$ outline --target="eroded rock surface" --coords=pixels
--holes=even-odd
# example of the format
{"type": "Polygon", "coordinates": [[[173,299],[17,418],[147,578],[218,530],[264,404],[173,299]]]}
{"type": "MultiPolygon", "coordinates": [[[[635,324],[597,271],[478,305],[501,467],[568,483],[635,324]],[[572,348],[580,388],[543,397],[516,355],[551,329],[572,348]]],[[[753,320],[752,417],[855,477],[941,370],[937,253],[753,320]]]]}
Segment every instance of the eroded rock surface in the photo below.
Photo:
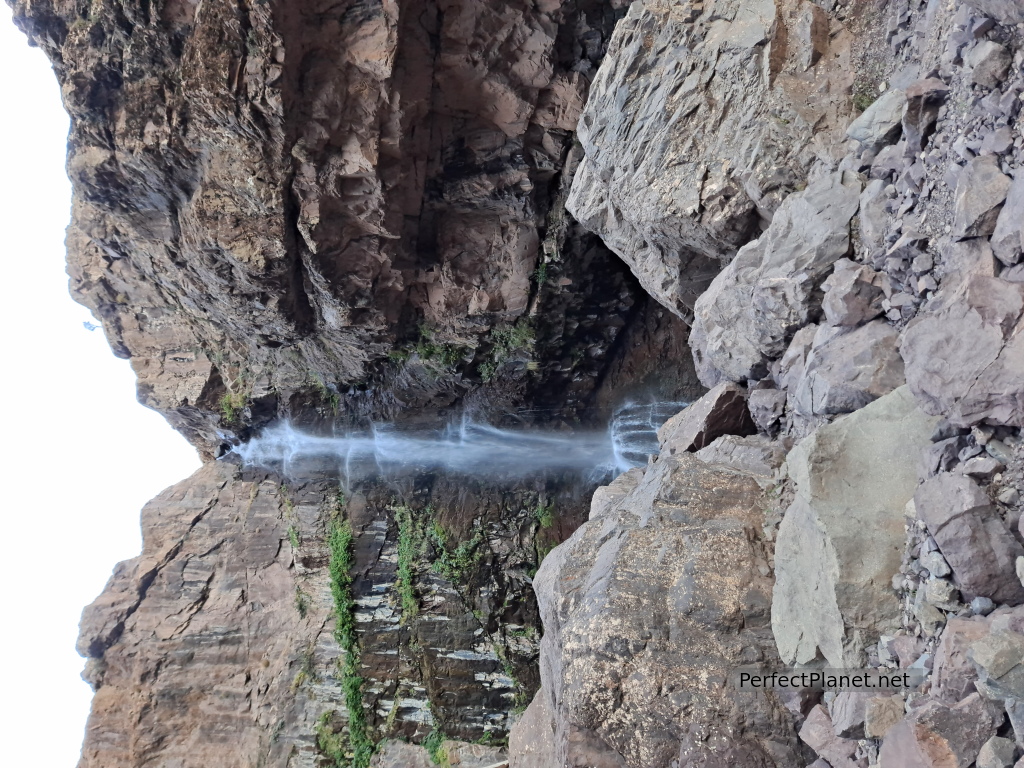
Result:
{"type": "Polygon", "coordinates": [[[159,411],[206,453],[213,453],[229,434],[286,408],[296,393],[324,390],[339,394],[380,375],[379,366],[396,344],[414,342],[422,323],[438,341],[464,348],[487,347],[487,332],[524,314],[538,286],[530,279],[541,260],[546,218],[587,88],[615,13],[601,2],[479,2],[475,0],[218,3],[45,2],[12,1],[17,21],[53,61],[71,121],[68,168],[74,187],[73,218],[67,237],[72,294],[100,319],[114,352],[133,361],[142,402],[159,411]]]}
{"type": "Polygon", "coordinates": [[[795,331],[809,322],[821,305],[821,284],[835,262],[848,254],[850,220],[858,210],[861,187],[857,179],[845,179],[841,173],[830,176],[787,198],[773,219],[770,227],[759,239],[741,249],[697,301],[690,341],[698,374],[707,387],[724,380],[739,382],[766,376],[768,361],[781,356],[795,331]]]}
{"type": "Polygon", "coordinates": [[[850,34],[817,5],[806,0],[713,0],[703,3],[666,0],[635,2],[615,31],[606,61],[594,83],[578,131],[586,156],[574,181],[568,209],[628,264],[646,290],[682,318],[691,319],[695,302],[725,262],[769,222],[785,197],[804,181],[817,154],[837,150],[850,115],[850,34]]]}
{"type": "Polygon", "coordinates": [[[826,660],[831,667],[860,666],[865,649],[877,640],[879,635],[897,629],[898,606],[890,582],[899,569],[904,542],[904,506],[915,495],[918,453],[927,445],[936,421],[920,411],[906,386],[859,410],[817,430],[802,441],[788,454],[787,465],[796,485],[796,498],[781,521],[775,555],[775,583],[772,605],[772,627],[782,660],[791,664],[826,660]]]}
{"type": "MultiPolygon", "coordinates": [[[[708,765],[724,762],[738,766],[792,766],[801,760],[790,713],[770,691],[740,692],[725,681],[737,665],[769,663],[775,658],[769,623],[771,581],[767,564],[768,551],[759,531],[762,526],[761,491],[753,476],[702,461],[688,452],[663,456],[645,471],[635,470],[616,479],[606,494],[596,495],[590,521],[546,558],[535,580],[545,628],[541,649],[542,688],[519,728],[550,741],[546,765],[631,766],[647,768],[708,765]]],[[[539,766],[538,757],[512,753],[512,766],[539,766]]],[[[528,736],[513,731],[512,744],[522,743],[528,736]]]]}

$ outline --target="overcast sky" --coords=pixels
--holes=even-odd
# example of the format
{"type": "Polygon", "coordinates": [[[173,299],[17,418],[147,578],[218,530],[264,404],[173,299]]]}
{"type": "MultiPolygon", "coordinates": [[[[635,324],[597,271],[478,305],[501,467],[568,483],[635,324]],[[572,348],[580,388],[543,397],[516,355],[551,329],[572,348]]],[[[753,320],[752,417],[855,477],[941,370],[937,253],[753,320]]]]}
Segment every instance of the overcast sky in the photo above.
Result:
{"type": "Polygon", "coordinates": [[[115,563],[139,553],[139,509],[163,488],[188,476],[200,465],[194,451],[161,417],[135,402],[134,377],[127,361],[114,358],[100,329],[90,333],[82,323],[94,321],[88,311],[70,300],[64,268],[63,233],[69,217],[70,188],[63,169],[68,121],[60,102],[60,91],[44,54],[30,47],[13,24],[9,7],[0,1],[0,157],[0,266],[3,290],[3,335],[0,395],[5,406],[2,467],[3,553],[0,557],[0,582],[3,586],[0,656],[3,666],[0,701],[0,763],[11,768],[73,768],[77,762],[91,691],[79,677],[83,662],[74,649],[80,610],[100,593],[115,563]]]}

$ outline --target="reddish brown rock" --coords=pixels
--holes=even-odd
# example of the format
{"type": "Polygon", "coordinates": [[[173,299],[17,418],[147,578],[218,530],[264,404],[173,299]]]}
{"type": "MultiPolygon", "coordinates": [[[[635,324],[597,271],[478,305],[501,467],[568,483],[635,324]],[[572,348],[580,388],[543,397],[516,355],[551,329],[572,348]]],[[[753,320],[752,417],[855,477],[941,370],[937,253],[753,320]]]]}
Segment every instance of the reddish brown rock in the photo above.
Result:
{"type": "Polygon", "coordinates": [[[594,3],[471,0],[217,3],[101,4],[83,13],[75,2],[12,2],[17,21],[53,61],[70,119],[68,170],[75,192],[67,240],[72,294],[100,319],[114,352],[133,361],[140,401],[160,412],[208,455],[234,430],[272,414],[298,391],[342,391],[367,379],[396,343],[415,339],[420,322],[440,341],[474,348],[496,324],[510,322],[528,309],[547,211],[586,92],[587,78],[603,52],[602,31],[614,20],[594,3]],[[226,395],[237,404],[227,419],[219,404],[226,395]]]}
{"type": "Polygon", "coordinates": [[[945,768],[966,768],[973,763],[984,743],[995,734],[1001,718],[994,707],[975,693],[951,708],[937,702],[926,703],[891,729],[883,740],[879,756],[879,764],[885,768],[934,768],[939,765],[945,768]]]}
{"type": "Polygon", "coordinates": [[[949,617],[936,651],[933,669],[932,684],[933,694],[946,703],[952,705],[975,691],[974,681],[979,677],[967,654],[972,643],[988,635],[988,622],[981,620],[971,620],[949,617]]]}
{"type": "MultiPolygon", "coordinates": [[[[762,538],[761,491],[754,479],[734,470],[706,464],[688,452],[666,455],[622,486],[627,493],[606,495],[587,523],[546,557],[534,580],[545,626],[541,649],[542,696],[548,700],[513,730],[512,743],[521,745],[527,736],[518,729],[554,734],[555,761],[546,765],[627,766],[634,768],[692,767],[722,764],[787,768],[801,763],[791,715],[772,691],[740,691],[727,684],[728,674],[743,663],[769,663],[776,658],[769,623],[770,583],[762,538]],[[551,717],[545,725],[536,723],[546,706],[551,717]]],[[[513,751],[511,766],[520,768],[519,757],[513,751]]]]}
{"type": "Polygon", "coordinates": [[[857,748],[857,740],[841,738],[837,736],[831,719],[823,706],[817,705],[810,712],[800,730],[800,738],[806,743],[833,768],[860,768],[853,756],[857,748]]]}

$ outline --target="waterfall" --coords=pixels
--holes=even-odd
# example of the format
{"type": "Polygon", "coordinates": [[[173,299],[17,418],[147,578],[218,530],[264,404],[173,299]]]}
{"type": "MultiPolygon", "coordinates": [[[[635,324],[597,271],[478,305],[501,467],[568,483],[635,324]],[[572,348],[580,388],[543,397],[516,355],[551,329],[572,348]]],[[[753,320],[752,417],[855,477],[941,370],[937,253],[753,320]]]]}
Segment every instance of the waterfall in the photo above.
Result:
{"type": "Polygon", "coordinates": [[[499,479],[513,479],[545,474],[572,472],[598,479],[646,464],[648,455],[658,453],[656,430],[687,403],[657,402],[643,404],[627,403],[615,410],[606,430],[559,431],[500,428],[467,419],[441,430],[412,430],[377,424],[366,430],[327,435],[306,433],[289,422],[276,423],[232,451],[247,465],[273,469],[286,477],[307,477],[326,474],[351,480],[374,475],[390,476],[411,471],[445,471],[472,476],[499,479]]]}

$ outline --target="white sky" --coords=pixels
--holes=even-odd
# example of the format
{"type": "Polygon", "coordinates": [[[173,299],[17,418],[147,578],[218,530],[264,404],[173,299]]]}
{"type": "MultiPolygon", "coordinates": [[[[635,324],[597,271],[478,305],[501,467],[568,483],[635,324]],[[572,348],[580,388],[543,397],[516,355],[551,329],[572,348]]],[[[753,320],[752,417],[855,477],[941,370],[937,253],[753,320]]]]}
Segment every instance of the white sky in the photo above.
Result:
{"type": "Polygon", "coordinates": [[[88,332],[82,321],[94,321],[88,311],[70,300],[64,268],[63,237],[69,214],[70,187],[63,170],[68,122],[55,78],[43,53],[30,47],[12,22],[9,6],[0,1],[0,150],[0,283],[3,330],[0,358],[0,400],[4,405],[3,454],[0,458],[3,553],[0,557],[0,763],[11,768],[73,768],[77,762],[91,691],[79,676],[83,662],[74,649],[81,609],[101,591],[116,561],[136,556],[140,547],[139,510],[146,501],[199,466],[195,452],[161,417],[135,402],[134,377],[127,361],[114,358],[101,331],[88,332]]]}

